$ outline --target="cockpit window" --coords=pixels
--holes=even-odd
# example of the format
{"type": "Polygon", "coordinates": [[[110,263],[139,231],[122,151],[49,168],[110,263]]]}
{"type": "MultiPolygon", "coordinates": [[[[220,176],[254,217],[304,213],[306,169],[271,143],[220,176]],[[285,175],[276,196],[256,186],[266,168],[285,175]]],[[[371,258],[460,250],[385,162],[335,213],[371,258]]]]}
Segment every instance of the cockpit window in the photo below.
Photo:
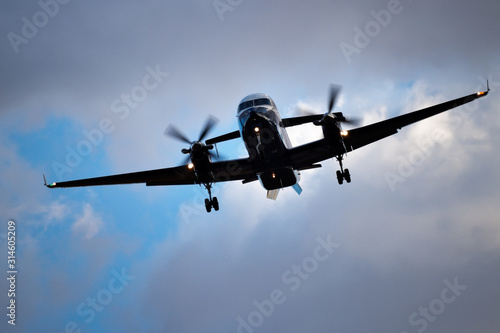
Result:
{"type": "Polygon", "coordinates": [[[245,109],[253,106],[253,100],[249,101],[247,101],[240,104],[238,108],[238,111],[241,111],[245,109]]]}
{"type": "Polygon", "coordinates": [[[256,106],[263,105],[271,105],[271,104],[270,100],[266,98],[261,98],[263,99],[258,99],[254,100],[256,106]]]}
{"type": "Polygon", "coordinates": [[[260,98],[262,99],[257,99],[244,102],[239,105],[238,110],[239,111],[241,111],[248,108],[253,106],[268,105],[272,105],[270,100],[266,98],[260,98]]]}

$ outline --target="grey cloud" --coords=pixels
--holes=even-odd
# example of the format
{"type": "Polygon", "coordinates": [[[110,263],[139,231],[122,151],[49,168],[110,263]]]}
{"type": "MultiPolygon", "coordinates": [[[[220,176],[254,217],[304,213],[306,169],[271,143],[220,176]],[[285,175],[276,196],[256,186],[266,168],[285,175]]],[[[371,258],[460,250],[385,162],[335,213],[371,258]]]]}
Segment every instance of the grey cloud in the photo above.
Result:
{"type": "MultiPolygon", "coordinates": [[[[401,1],[404,8],[348,64],[338,45],[342,42],[353,43],[356,26],[363,28],[373,17],[370,12],[387,8],[388,1],[317,1],[244,1],[220,21],[211,1],[161,3],[157,1],[97,3],[71,1],[16,54],[6,37],[1,43],[2,65],[0,114],[7,123],[20,111],[34,127],[49,114],[67,117],[77,125],[73,141],[82,140],[81,129],[93,129],[103,117],[113,117],[116,128],[97,149],[109,156],[111,167],[124,172],[176,164],[182,158],[179,145],[163,138],[163,130],[172,121],[190,135],[196,135],[208,112],[222,119],[218,129],[236,130],[234,111],[240,98],[257,91],[268,92],[283,110],[301,100],[325,103],[328,83],[344,85],[342,112],[360,117],[374,110],[386,110],[387,117],[411,110],[413,106],[443,98],[450,99],[472,92],[480,83],[479,77],[492,76],[492,92],[461,126],[452,128],[450,145],[440,145],[393,193],[384,179],[385,171],[397,171],[400,154],[407,157],[427,128],[443,123],[443,119],[428,120],[422,131],[409,128],[390,138],[351,153],[346,161],[354,182],[339,187],[334,176],[336,162],[325,161],[321,170],[302,173],[304,191],[301,197],[285,189],[276,203],[265,199],[265,191],[257,184],[231,184],[220,189],[221,212],[206,215],[203,211],[187,224],[178,213],[178,230],[169,234],[130,267],[138,282],[106,309],[102,324],[128,331],[236,332],[239,316],[245,319],[276,288],[284,291],[287,298],[255,332],[323,332],[415,332],[417,327],[409,324],[408,317],[440,296],[446,278],[466,284],[468,288],[429,325],[425,332],[494,331],[497,326],[498,292],[495,286],[498,275],[499,230],[496,224],[498,195],[498,135],[497,96],[500,77],[498,62],[498,1],[401,1]],[[121,122],[111,110],[111,102],[142,82],[146,67],[158,65],[170,76],[121,122]],[[311,255],[319,237],[330,236],[342,246],[293,292],[282,280],[282,274],[311,255]],[[485,135],[477,137],[466,132],[479,129],[485,135]],[[418,90],[415,82],[425,84],[426,89],[418,90]]],[[[78,281],[86,284],[76,288],[68,278],[62,278],[70,295],[58,295],[59,307],[72,314],[82,295],[91,294],[93,279],[102,279],[107,264],[134,238],[115,227],[119,236],[74,242],[68,256],[82,255],[91,268],[78,281]]],[[[9,207],[25,194],[35,208],[46,193],[31,190],[39,172],[3,144],[2,150],[14,166],[3,168],[7,176],[1,207],[9,207]],[[16,169],[27,175],[24,182],[13,181],[16,169]]],[[[21,31],[22,16],[31,17],[39,8],[35,2],[27,6],[3,4],[2,34],[21,31]]],[[[39,304],[49,296],[36,281],[25,282],[27,299],[39,304]]],[[[39,257],[35,242],[24,261],[33,275],[45,269],[38,264],[49,259],[39,257]]],[[[144,245],[137,239],[128,254],[144,245]]],[[[105,211],[103,219],[112,221],[113,211],[105,211]]],[[[154,223],[163,223],[164,217],[153,216],[154,223]]],[[[34,314],[35,307],[25,308],[27,314],[34,314]]],[[[69,142],[60,142],[62,152],[69,142]]],[[[59,262],[71,263],[69,256],[59,262]]],[[[58,267],[49,266],[57,276],[58,267]]]]}

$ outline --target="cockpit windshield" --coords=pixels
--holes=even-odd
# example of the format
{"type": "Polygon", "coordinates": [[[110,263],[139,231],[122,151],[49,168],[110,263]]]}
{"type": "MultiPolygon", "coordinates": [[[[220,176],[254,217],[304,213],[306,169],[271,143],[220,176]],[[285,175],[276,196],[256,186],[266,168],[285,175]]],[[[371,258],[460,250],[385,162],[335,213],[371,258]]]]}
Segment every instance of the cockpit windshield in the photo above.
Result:
{"type": "Polygon", "coordinates": [[[238,108],[238,112],[239,112],[250,107],[255,106],[267,105],[271,106],[272,105],[270,100],[267,98],[260,98],[258,99],[252,100],[241,103],[238,108]]]}
{"type": "Polygon", "coordinates": [[[262,99],[258,99],[254,100],[255,106],[266,105],[271,105],[271,101],[269,99],[265,98],[260,98],[262,99]]]}

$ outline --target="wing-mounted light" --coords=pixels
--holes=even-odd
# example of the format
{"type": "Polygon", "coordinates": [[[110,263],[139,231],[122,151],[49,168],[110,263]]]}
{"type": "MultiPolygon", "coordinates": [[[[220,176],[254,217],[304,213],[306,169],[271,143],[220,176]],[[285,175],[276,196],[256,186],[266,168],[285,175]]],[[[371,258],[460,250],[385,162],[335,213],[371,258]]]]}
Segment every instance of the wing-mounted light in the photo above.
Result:
{"type": "Polygon", "coordinates": [[[489,86],[489,82],[487,79],[487,90],[485,91],[480,91],[475,94],[480,97],[485,96],[487,95],[490,90],[489,86]]]}
{"type": "Polygon", "coordinates": [[[44,183],[45,186],[49,188],[57,187],[56,186],[57,184],[55,182],[48,184],[47,183],[45,175],[43,175],[44,183]]]}

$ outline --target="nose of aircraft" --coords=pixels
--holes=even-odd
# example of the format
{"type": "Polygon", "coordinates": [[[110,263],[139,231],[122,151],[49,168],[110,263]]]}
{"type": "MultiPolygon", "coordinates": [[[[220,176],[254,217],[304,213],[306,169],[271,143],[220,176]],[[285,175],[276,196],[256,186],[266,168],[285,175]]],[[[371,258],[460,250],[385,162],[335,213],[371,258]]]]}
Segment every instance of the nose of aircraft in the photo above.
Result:
{"type": "Polygon", "coordinates": [[[265,115],[266,110],[267,112],[267,108],[263,107],[252,107],[239,114],[240,124],[244,127],[246,126],[248,122],[254,123],[266,118],[265,115]]]}

